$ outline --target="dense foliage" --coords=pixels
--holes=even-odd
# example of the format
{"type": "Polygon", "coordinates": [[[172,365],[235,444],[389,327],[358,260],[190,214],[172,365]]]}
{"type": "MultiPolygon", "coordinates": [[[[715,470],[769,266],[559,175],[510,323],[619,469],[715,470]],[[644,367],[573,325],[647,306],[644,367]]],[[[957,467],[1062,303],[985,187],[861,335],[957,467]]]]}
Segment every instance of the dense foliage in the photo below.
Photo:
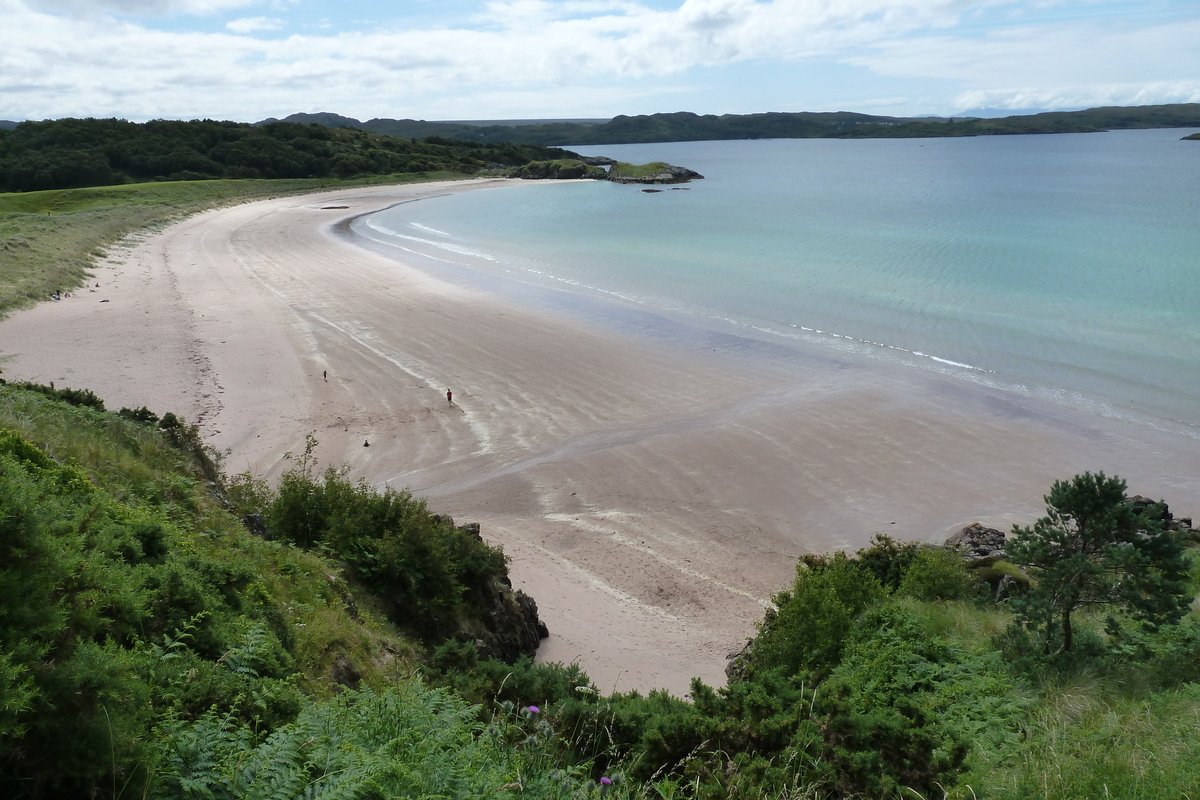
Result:
{"type": "MultiPolygon", "coordinates": [[[[779,798],[1138,798],[1188,796],[1200,779],[1200,614],[1140,625],[1141,607],[1077,608],[1073,649],[1051,650],[982,580],[997,564],[975,565],[953,550],[877,538],[856,555],[805,556],[723,688],[694,682],[686,700],[663,692],[602,695],[576,666],[486,660],[470,640],[446,639],[447,627],[469,615],[478,582],[504,568],[502,555],[404,492],[376,492],[335,470],[315,471],[308,447],[276,490],[248,477],[225,480],[192,425],[142,409],[108,412],[86,392],[0,384],[0,793],[12,798],[103,797],[221,798],[246,797],[779,798]],[[396,635],[396,620],[420,637],[396,635]]],[[[1125,504],[1123,483],[1098,476],[1079,476],[1061,486],[1095,488],[1106,500],[1125,504]]],[[[1052,508],[1080,519],[1055,485],[1052,508]]],[[[1178,587],[1142,585],[1161,598],[1178,597],[1178,587]]],[[[1186,576],[1189,597],[1196,591],[1196,569],[1186,576]]]]}
{"type": "Polygon", "coordinates": [[[339,127],[350,127],[386,135],[417,137],[436,135],[487,143],[513,142],[582,145],[683,141],[782,138],[899,138],[1082,132],[1116,129],[1200,126],[1200,103],[1133,107],[1104,107],[1072,112],[1049,112],[992,119],[964,118],[899,118],[847,112],[814,112],[706,115],[684,112],[618,117],[602,122],[551,122],[517,125],[496,125],[376,119],[365,122],[332,114],[295,114],[286,119],[339,127]]]}
{"type": "MultiPolygon", "coordinates": [[[[144,409],[109,413],[92,393],[0,382],[0,793],[7,797],[70,797],[158,791],[174,786],[185,796],[206,796],[197,769],[214,781],[225,781],[221,754],[236,751],[238,761],[305,723],[315,701],[335,687],[377,686],[382,689],[412,670],[419,643],[396,634],[373,609],[407,602],[406,628],[435,633],[446,619],[483,617],[474,592],[479,581],[504,577],[503,554],[425,510],[423,503],[401,493],[378,494],[332,473],[282,491],[271,530],[279,541],[299,538],[286,508],[306,507],[288,492],[318,498],[330,547],[358,526],[364,540],[344,562],[250,533],[230,510],[215,457],[200,441],[197,430],[169,413],[160,418],[144,409]],[[202,768],[185,753],[210,734],[202,768]],[[373,548],[379,556],[368,569],[361,565],[373,548]]],[[[449,708],[459,701],[435,697],[414,686],[406,690],[433,706],[449,708]]],[[[370,733],[379,747],[403,733],[392,729],[370,733]]],[[[372,700],[367,691],[361,703],[399,703],[395,695],[372,700]]],[[[431,781],[443,771],[435,759],[426,765],[431,781]]]]}
{"type": "Polygon", "coordinates": [[[503,553],[466,528],[457,527],[449,516],[431,513],[423,500],[390,488],[379,491],[364,482],[354,483],[346,477],[345,470],[331,467],[316,475],[312,454],[317,441],[310,435],[293,468],[284,473],[275,491],[246,473],[231,481],[230,492],[236,505],[268,538],[332,556],[342,564],[350,578],[370,591],[391,621],[427,641],[436,644],[484,624],[496,584],[507,584],[506,562],[503,553]]]}
{"type": "Polygon", "coordinates": [[[131,122],[114,119],[65,119],[23,123],[10,130],[0,130],[0,191],[21,192],[119,184],[138,181],[261,178],[347,178],[356,176],[444,172],[473,174],[488,168],[512,168],[534,161],[568,157],[573,154],[554,148],[513,144],[484,144],[433,137],[421,141],[374,134],[354,129],[332,129],[321,125],[275,122],[260,126],[211,120],[131,122]]]}
{"type": "MultiPolygon", "coordinates": [[[[176,447],[169,432],[85,406],[68,406],[46,396],[11,387],[0,387],[7,418],[16,423],[34,413],[42,419],[22,436],[10,428],[0,428],[0,762],[0,783],[6,796],[86,796],[103,783],[144,779],[153,746],[147,734],[161,720],[197,715],[211,709],[231,719],[268,727],[295,716],[300,700],[293,674],[317,666],[277,587],[283,573],[323,573],[323,566],[240,536],[228,518],[205,506],[203,471],[192,454],[176,447]],[[107,440],[108,474],[97,474],[60,460],[33,443],[54,427],[68,426],[83,445],[107,440]]],[[[306,581],[285,598],[295,604],[337,602],[334,587],[306,581]]]]}

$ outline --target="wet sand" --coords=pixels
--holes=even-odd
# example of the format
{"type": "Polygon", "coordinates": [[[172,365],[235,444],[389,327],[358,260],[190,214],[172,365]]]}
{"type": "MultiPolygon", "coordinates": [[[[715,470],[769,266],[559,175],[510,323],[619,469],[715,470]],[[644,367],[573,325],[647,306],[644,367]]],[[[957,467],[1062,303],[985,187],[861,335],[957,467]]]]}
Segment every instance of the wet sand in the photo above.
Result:
{"type": "Polygon", "coordinates": [[[908,540],[937,541],[975,520],[1002,529],[1037,518],[1050,483],[1088,469],[1121,475],[1134,492],[1167,499],[1177,515],[1200,516],[1200,448],[1194,439],[1061,408],[939,374],[812,346],[785,347],[686,328],[658,317],[622,326],[637,313],[622,310],[603,323],[545,305],[533,307],[469,282],[443,280],[395,256],[368,249],[346,232],[346,220],[396,203],[452,191],[503,190],[503,180],[352,190],[260,202],[204,213],[115,249],[84,292],[0,320],[0,351],[5,377],[93,389],[114,408],[144,406],[199,422],[207,441],[227,452],[226,470],[275,478],[313,431],[321,464],[347,463],[353,477],[414,491],[461,523],[475,521],[510,557],[514,584],[534,597],[551,631],[539,658],[580,663],[603,691],[664,688],[683,695],[693,675],[720,684],[727,653],[744,643],[803,552],[860,548],[877,532],[908,540]]]}

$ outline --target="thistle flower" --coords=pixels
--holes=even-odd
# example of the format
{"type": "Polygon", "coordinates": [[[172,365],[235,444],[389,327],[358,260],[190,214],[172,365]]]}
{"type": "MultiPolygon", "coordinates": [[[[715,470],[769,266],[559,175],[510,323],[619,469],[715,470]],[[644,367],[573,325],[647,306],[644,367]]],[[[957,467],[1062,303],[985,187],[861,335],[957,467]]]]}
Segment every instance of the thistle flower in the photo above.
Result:
{"type": "Polygon", "coordinates": [[[606,776],[602,776],[599,781],[601,785],[605,786],[609,786],[612,784],[612,780],[606,776]]]}
{"type": "Polygon", "coordinates": [[[530,705],[528,707],[529,713],[536,714],[540,713],[540,708],[534,705],[530,705]]]}

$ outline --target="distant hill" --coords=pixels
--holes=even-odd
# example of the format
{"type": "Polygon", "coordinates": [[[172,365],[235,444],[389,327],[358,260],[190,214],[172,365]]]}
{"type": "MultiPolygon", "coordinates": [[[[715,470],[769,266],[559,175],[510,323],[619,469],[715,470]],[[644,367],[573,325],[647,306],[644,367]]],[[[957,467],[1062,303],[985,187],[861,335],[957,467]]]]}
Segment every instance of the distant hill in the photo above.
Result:
{"type": "Polygon", "coordinates": [[[548,145],[584,145],[770,138],[904,138],[1080,132],[1141,128],[1200,127],[1200,103],[1129,107],[1111,107],[992,117],[993,109],[984,109],[969,117],[942,118],[938,117],[908,118],[871,115],[848,112],[779,112],[743,115],[699,115],[688,112],[616,117],[606,121],[547,120],[521,124],[517,121],[495,122],[437,122],[377,118],[363,122],[331,113],[290,115],[286,121],[358,128],[374,133],[413,138],[436,136],[483,143],[518,143],[548,145]]]}
{"type": "Polygon", "coordinates": [[[15,128],[19,124],[17,121],[7,120],[0,120],[0,130],[10,130],[15,128]]]}
{"type": "MultiPolygon", "coordinates": [[[[990,119],[1015,116],[1029,116],[1037,114],[1051,112],[1053,109],[1038,108],[1004,109],[988,107],[980,107],[982,108],[967,109],[958,114],[953,115],[955,119],[972,118],[990,119]]],[[[1083,109],[1057,109],[1061,111],[1074,111],[1083,109]]]]}

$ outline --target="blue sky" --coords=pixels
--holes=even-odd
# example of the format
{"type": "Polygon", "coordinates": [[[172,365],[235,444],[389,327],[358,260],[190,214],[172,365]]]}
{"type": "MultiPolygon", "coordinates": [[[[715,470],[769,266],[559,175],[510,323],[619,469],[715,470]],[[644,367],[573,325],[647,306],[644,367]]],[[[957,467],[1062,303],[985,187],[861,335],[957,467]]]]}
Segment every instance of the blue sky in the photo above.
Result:
{"type": "Polygon", "coordinates": [[[983,0],[410,0],[0,0],[0,119],[39,119],[72,116],[120,117],[133,120],[200,117],[251,121],[298,112],[330,111],[365,120],[374,117],[437,119],[593,118],[670,111],[709,113],[848,110],[890,115],[954,115],[978,109],[1072,109],[1096,106],[1200,102],[1200,3],[1195,0],[983,0]]]}

